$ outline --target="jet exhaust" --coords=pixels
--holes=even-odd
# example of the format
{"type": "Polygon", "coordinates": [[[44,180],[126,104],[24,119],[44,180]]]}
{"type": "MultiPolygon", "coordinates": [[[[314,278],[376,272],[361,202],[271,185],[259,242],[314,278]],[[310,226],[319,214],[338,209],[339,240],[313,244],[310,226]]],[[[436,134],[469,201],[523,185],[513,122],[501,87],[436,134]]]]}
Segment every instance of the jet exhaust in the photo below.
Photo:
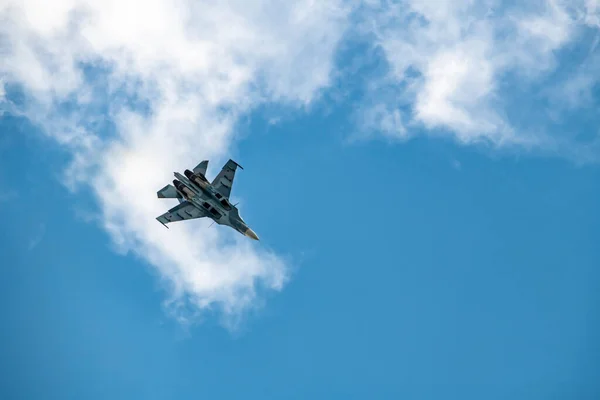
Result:
{"type": "Polygon", "coordinates": [[[203,174],[199,173],[200,174],[195,174],[187,168],[184,172],[184,175],[194,183],[200,187],[206,187],[209,183],[205,176],[203,174]]]}
{"type": "Polygon", "coordinates": [[[176,180],[172,180],[175,187],[184,197],[184,198],[189,199],[193,197],[194,195],[192,191],[182,183],[178,180],[174,179],[176,180]]]}

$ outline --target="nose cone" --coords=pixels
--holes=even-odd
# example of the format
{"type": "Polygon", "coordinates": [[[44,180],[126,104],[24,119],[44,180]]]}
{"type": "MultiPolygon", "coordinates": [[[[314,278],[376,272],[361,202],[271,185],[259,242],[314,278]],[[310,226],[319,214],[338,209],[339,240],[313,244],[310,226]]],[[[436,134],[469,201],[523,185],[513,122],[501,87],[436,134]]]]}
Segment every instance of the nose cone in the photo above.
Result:
{"type": "Polygon", "coordinates": [[[252,229],[248,228],[244,235],[250,238],[258,241],[259,239],[259,238],[256,234],[252,229]]]}

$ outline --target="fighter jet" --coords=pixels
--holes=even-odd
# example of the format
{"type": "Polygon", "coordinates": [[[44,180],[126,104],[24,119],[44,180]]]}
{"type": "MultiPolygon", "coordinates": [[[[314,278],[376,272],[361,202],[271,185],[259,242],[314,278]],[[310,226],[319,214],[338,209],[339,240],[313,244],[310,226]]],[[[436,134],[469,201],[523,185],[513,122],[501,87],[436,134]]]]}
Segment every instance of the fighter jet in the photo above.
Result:
{"type": "Polygon", "coordinates": [[[206,174],[209,160],[204,160],[191,171],[186,169],[183,175],[175,171],[173,185],[167,185],[156,193],[159,198],[176,198],[180,204],[172,208],[165,213],[156,218],[160,222],[166,227],[168,223],[179,221],[206,217],[210,218],[218,224],[229,226],[251,239],[260,240],[256,234],[240,216],[237,207],[229,202],[233,181],[237,167],[243,168],[230,158],[211,184],[207,181],[206,174]]]}

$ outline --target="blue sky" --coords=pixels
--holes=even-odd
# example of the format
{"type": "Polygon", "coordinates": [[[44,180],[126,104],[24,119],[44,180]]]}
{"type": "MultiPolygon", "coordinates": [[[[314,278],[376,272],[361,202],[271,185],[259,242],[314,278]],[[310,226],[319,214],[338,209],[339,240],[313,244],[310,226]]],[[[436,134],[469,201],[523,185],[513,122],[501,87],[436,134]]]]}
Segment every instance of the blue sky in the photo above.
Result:
{"type": "Polygon", "coordinates": [[[598,359],[600,251],[596,243],[600,235],[600,170],[598,166],[598,3],[541,1],[527,7],[497,2],[363,2],[232,3],[234,8],[188,1],[177,11],[161,0],[142,7],[133,0],[110,3],[62,0],[46,11],[25,0],[0,10],[7,26],[0,29],[8,62],[1,66],[0,164],[1,241],[5,260],[0,267],[0,397],[9,399],[324,398],[499,399],[598,398],[598,359]],[[164,228],[153,219],[173,204],[155,197],[174,170],[183,170],[208,157],[210,178],[230,156],[246,168],[237,174],[233,194],[244,218],[262,239],[258,244],[205,220],[164,228]]]}

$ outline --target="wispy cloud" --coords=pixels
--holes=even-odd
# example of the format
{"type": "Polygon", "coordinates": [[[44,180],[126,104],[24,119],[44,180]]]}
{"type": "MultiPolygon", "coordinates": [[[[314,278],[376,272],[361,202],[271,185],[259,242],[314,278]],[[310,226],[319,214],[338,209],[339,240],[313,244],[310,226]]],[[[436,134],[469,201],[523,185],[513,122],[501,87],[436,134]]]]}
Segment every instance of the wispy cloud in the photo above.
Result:
{"type": "MultiPolygon", "coordinates": [[[[5,99],[6,94],[5,90],[5,86],[6,84],[3,78],[1,76],[0,78],[0,102],[3,102],[5,99]]],[[[1,112],[1,109],[0,111],[1,112]]]]}
{"type": "Polygon", "coordinates": [[[258,286],[279,291],[287,280],[287,267],[280,257],[222,230],[208,229],[202,224],[177,224],[167,231],[153,219],[169,205],[156,200],[156,191],[171,179],[171,171],[192,166],[201,159],[210,158],[214,169],[229,155],[229,146],[234,137],[233,127],[238,117],[262,102],[277,101],[300,106],[308,105],[329,85],[333,51],[345,28],[347,10],[336,0],[315,2],[310,0],[283,2],[271,0],[215,2],[211,1],[61,0],[42,2],[31,0],[7,0],[0,7],[3,62],[0,67],[0,74],[23,88],[29,100],[16,110],[43,127],[47,133],[72,151],[73,161],[66,173],[73,188],[88,183],[97,198],[102,215],[101,223],[121,252],[131,251],[157,268],[170,291],[172,311],[183,319],[182,310],[221,309],[228,320],[254,304],[258,286]]]}
{"type": "MultiPolygon", "coordinates": [[[[597,0],[575,1],[548,0],[524,3],[511,3],[494,0],[473,1],[467,0],[446,0],[442,1],[410,0],[395,2],[371,0],[363,19],[363,32],[373,34],[377,43],[383,50],[390,67],[389,73],[382,78],[385,85],[396,87],[395,96],[380,97],[373,93],[371,104],[362,110],[360,119],[365,128],[403,139],[422,132],[437,135],[451,135],[462,144],[486,141],[496,146],[517,146],[525,148],[555,148],[566,143],[566,138],[554,138],[543,129],[526,129],[513,121],[509,114],[510,108],[521,100],[515,93],[527,92],[530,100],[537,95],[535,86],[562,67],[557,53],[568,48],[576,40],[586,40],[585,29],[597,26],[598,4],[597,0]]],[[[570,91],[569,98],[573,98],[591,80],[597,80],[597,73],[588,70],[564,88],[570,91]]]]}

